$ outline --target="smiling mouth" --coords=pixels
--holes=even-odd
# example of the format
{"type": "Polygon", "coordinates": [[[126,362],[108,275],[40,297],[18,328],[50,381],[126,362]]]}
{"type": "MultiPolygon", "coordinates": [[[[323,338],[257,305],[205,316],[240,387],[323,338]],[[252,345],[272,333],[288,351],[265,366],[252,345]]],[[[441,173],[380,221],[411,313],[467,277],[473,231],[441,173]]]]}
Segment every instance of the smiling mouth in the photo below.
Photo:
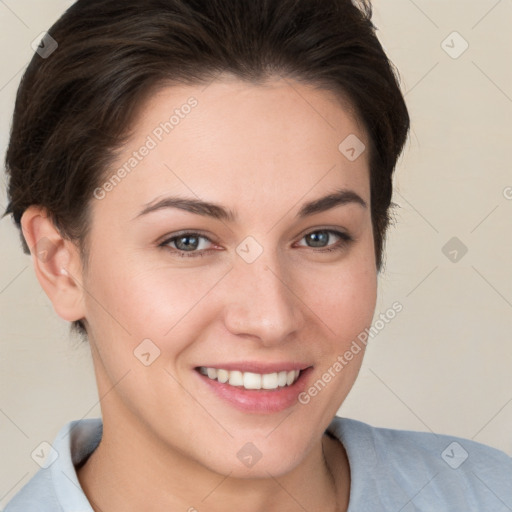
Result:
{"type": "Polygon", "coordinates": [[[212,380],[216,380],[220,383],[249,390],[272,390],[292,386],[299,378],[301,370],[282,371],[264,374],[249,372],[244,372],[237,370],[228,371],[228,370],[202,366],[195,369],[212,380]]]}

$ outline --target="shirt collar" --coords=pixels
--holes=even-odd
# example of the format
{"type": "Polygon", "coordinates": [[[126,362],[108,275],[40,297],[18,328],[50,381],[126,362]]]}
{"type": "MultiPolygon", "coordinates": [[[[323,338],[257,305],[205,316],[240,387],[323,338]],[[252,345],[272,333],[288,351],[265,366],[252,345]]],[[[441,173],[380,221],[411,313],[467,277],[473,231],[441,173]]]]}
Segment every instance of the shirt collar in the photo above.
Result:
{"type": "Polygon", "coordinates": [[[87,458],[97,448],[102,436],[102,418],[90,418],[69,422],[59,432],[52,446],[58,455],[55,461],[50,467],[57,497],[62,507],[65,512],[94,512],[79,482],[76,471],[75,466],[87,458]]]}

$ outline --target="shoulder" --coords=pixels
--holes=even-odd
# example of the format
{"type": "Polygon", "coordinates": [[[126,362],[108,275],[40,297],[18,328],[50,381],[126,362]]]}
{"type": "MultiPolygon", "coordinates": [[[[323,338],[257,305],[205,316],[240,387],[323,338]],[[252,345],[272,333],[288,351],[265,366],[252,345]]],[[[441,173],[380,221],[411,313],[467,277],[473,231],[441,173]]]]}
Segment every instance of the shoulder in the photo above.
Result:
{"type": "Polygon", "coordinates": [[[92,512],[92,509],[81,487],[76,473],[75,466],[91,454],[100,442],[102,434],[102,423],[100,418],[94,418],[69,422],[61,429],[52,444],[48,446],[48,452],[42,466],[35,474],[8,503],[3,512],[92,512]]]}
{"type": "Polygon", "coordinates": [[[512,458],[500,450],[471,440],[449,435],[375,427],[353,419],[335,417],[328,430],[342,442],[347,452],[353,473],[355,491],[385,495],[391,493],[398,497],[395,501],[405,507],[404,512],[414,505],[410,510],[479,510],[512,511],[512,458]],[[377,483],[360,483],[361,478],[368,480],[368,474],[373,479],[379,479],[377,483]],[[435,509],[434,503],[441,508],[435,509]]]}
{"type": "Polygon", "coordinates": [[[385,456],[388,461],[390,455],[396,455],[400,461],[409,460],[418,462],[417,457],[424,455],[429,462],[442,463],[454,469],[462,468],[466,460],[470,462],[469,466],[474,468],[475,464],[485,459],[487,467],[496,465],[512,470],[512,458],[504,452],[492,447],[472,440],[450,435],[427,432],[375,427],[363,422],[353,419],[336,417],[333,422],[332,430],[338,430],[344,437],[354,441],[371,441],[376,454],[385,456]]]}
{"type": "Polygon", "coordinates": [[[24,512],[37,510],[42,512],[51,511],[62,511],[57,498],[49,469],[39,469],[36,473],[28,482],[9,502],[3,512],[24,512]]]}

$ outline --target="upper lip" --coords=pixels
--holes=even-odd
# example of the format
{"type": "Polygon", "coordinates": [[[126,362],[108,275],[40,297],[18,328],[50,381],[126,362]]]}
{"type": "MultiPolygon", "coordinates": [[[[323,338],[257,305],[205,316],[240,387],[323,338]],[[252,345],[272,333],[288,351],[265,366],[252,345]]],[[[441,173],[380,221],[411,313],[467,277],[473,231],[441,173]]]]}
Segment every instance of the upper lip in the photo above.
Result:
{"type": "Polygon", "coordinates": [[[264,374],[276,373],[282,371],[303,370],[312,365],[303,363],[289,362],[284,361],[280,363],[275,362],[271,363],[244,361],[239,362],[219,363],[204,364],[199,367],[222,369],[229,371],[233,371],[237,370],[243,372],[248,372],[264,374]]]}

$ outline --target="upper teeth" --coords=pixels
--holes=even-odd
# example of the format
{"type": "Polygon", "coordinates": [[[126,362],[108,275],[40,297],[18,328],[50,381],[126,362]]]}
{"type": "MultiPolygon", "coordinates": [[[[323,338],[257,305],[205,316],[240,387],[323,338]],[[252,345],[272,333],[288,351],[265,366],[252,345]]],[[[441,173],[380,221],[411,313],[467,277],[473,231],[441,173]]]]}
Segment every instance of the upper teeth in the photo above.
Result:
{"type": "Polygon", "coordinates": [[[279,387],[289,386],[295,382],[299,376],[300,370],[283,371],[267,374],[261,374],[249,372],[233,371],[208,367],[200,367],[199,371],[211,379],[234,386],[242,386],[246,389],[275,389],[279,387]]]}

